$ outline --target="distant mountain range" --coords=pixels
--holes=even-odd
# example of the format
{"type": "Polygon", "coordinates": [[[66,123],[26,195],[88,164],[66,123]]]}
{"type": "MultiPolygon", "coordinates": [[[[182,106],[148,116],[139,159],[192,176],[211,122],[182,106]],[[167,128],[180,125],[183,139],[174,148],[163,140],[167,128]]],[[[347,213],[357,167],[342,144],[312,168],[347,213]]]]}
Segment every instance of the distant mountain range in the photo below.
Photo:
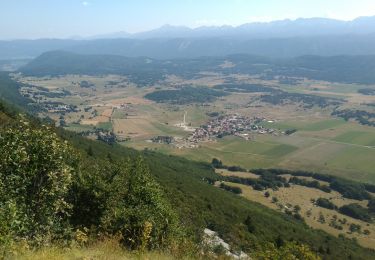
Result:
{"type": "Polygon", "coordinates": [[[122,32],[106,35],[101,35],[79,40],[67,39],[63,40],[55,39],[0,41],[0,60],[33,58],[47,51],[62,50],[83,54],[118,55],[132,57],[145,56],[160,59],[183,58],[191,58],[203,56],[222,56],[240,53],[273,57],[294,57],[304,55],[319,55],[323,56],[346,55],[375,55],[375,16],[373,17],[362,17],[348,22],[322,18],[318,18],[276,21],[268,23],[254,23],[246,24],[236,27],[227,26],[215,27],[201,27],[194,29],[186,27],[166,26],[150,31],[134,34],[122,32]]]}
{"type": "Polygon", "coordinates": [[[360,17],[352,21],[344,21],[325,18],[301,18],[294,20],[282,20],[270,22],[263,22],[247,23],[236,27],[228,26],[204,26],[192,29],[184,26],[179,26],[165,25],[159,28],[149,31],[132,34],[125,32],[118,32],[110,34],[95,36],[90,38],[128,38],[139,39],[162,38],[199,38],[222,37],[243,37],[248,39],[271,38],[283,38],[307,36],[328,35],[357,34],[368,34],[375,33],[375,16],[371,17],[360,17]]]}

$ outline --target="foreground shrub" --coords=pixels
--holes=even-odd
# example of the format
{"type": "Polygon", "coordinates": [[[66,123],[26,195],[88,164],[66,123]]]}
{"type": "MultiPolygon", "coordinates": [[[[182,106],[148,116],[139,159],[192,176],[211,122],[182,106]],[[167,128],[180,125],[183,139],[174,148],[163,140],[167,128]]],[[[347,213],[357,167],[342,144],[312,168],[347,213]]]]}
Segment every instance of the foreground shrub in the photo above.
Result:
{"type": "Polygon", "coordinates": [[[273,245],[269,245],[268,247],[263,250],[261,250],[254,255],[255,259],[270,260],[289,260],[296,259],[313,260],[317,260],[322,259],[311,250],[307,245],[299,244],[293,242],[289,242],[279,248],[273,245]]]}
{"type": "Polygon", "coordinates": [[[111,236],[116,235],[120,235],[122,244],[131,249],[136,249],[140,250],[164,248],[168,246],[178,233],[177,221],[177,217],[164,197],[161,188],[152,178],[149,170],[140,157],[134,161],[128,160],[121,163],[105,163],[97,164],[93,163],[83,170],[77,182],[74,186],[74,209],[72,220],[76,226],[83,226],[89,228],[96,225],[98,231],[111,236]]]}
{"type": "Polygon", "coordinates": [[[66,238],[69,234],[68,216],[71,206],[66,199],[72,180],[72,174],[76,166],[76,161],[74,153],[67,143],[60,140],[57,135],[45,127],[37,129],[32,128],[27,121],[20,121],[17,126],[4,130],[0,134],[0,237],[0,242],[3,246],[13,240],[26,239],[30,242],[34,242],[38,244],[45,244],[57,239],[66,238]]]}

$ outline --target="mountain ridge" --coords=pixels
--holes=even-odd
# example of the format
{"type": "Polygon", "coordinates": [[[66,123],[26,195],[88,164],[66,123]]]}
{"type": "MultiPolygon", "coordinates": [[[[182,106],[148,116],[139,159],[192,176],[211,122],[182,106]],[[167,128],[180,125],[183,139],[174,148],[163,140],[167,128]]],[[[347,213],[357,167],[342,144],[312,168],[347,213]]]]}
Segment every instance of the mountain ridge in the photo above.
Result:
{"type": "Polygon", "coordinates": [[[316,18],[278,21],[270,23],[257,23],[245,24],[237,27],[225,26],[205,26],[194,29],[186,27],[164,26],[158,29],[133,35],[123,32],[116,33],[111,36],[103,35],[89,39],[50,39],[28,40],[0,41],[0,60],[34,58],[45,52],[56,50],[63,50],[83,54],[118,55],[132,57],[140,57],[145,56],[157,59],[190,58],[205,56],[222,56],[239,53],[274,57],[287,58],[308,55],[330,56],[341,55],[375,55],[375,16],[373,17],[361,17],[349,22],[340,21],[323,18],[316,18]]]}
{"type": "Polygon", "coordinates": [[[111,39],[83,40],[55,40],[51,39],[31,40],[7,41],[0,41],[0,60],[30,59],[38,56],[45,52],[57,50],[63,50],[83,54],[118,55],[130,57],[140,57],[145,56],[157,59],[186,58],[192,58],[204,56],[222,56],[240,53],[273,57],[287,58],[308,55],[330,56],[341,55],[375,55],[375,33],[363,35],[335,35],[303,37],[260,39],[255,39],[249,40],[241,38],[178,38],[168,39],[164,38],[154,39],[131,39],[127,38],[111,39]]]}
{"type": "MultiPolygon", "coordinates": [[[[134,33],[129,33],[122,31],[122,35],[117,32],[106,34],[102,34],[100,38],[106,38],[108,39],[122,37],[137,39],[163,38],[196,37],[214,37],[237,36],[246,37],[252,39],[263,38],[286,37],[294,37],[312,35],[322,35],[331,34],[335,35],[346,34],[366,34],[375,32],[375,16],[363,16],[349,21],[327,18],[316,17],[308,18],[299,18],[294,20],[288,19],[265,22],[256,22],[246,23],[236,26],[227,25],[213,26],[200,26],[195,28],[191,28],[187,26],[177,26],[166,24],[157,28],[145,31],[134,33]]],[[[97,40],[99,37],[93,36],[97,40]]]]}

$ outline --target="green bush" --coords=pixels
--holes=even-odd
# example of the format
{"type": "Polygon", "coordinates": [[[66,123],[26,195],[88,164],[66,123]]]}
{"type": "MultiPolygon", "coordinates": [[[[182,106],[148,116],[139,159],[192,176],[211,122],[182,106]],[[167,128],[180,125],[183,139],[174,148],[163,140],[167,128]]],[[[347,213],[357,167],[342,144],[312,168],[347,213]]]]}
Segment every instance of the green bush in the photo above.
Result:
{"type": "Polygon", "coordinates": [[[327,199],[325,198],[318,198],[316,201],[316,205],[320,207],[321,207],[333,210],[337,209],[337,206],[327,199]]]}
{"type": "Polygon", "coordinates": [[[221,188],[225,190],[229,191],[235,194],[240,194],[242,193],[242,189],[238,187],[235,187],[224,184],[226,183],[221,183],[220,185],[220,189],[221,188]]]}
{"type": "Polygon", "coordinates": [[[339,212],[345,215],[368,222],[371,221],[371,217],[368,212],[367,209],[358,204],[354,203],[346,205],[345,205],[339,208],[339,212]]]}
{"type": "Polygon", "coordinates": [[[133,249],[149,249],[162,248],[171,244],[172,238],[178,238],[179,233],[177,216],[165,199],[160,187],[151,176],[148,168],[141,158],[116,163],[103,160],[99,160],[89,156],[78,159],[78,155],[67,143],[58,138],[56,134],[46,127],[34,128],[26,121],[20,121],[17,126],[2,131],[0,135],[0,210],[0,245],[4,252],[11,247],[14,242],[24,240],[31,244],[36,246],[49,244],[61,240],[68,242],[72,239],[72,228],[86,228],[111,236],[120,236],[124,245],[133,249]]]}
{"type": "Polygon", "coordinates": [[[73,188],[72,196],[75,196],[72,220],[76,226],[83,226],[87,227],[96,226],[100,232],[110,235],[120,235],[122,243],[129,248],[134,249],[149,249],[162,248],[167,246],[171,243],[171,239],[179,235],[177,224],[177,217],[165,199],[162,191],[160,187],[152,178],[149,170],[141,158],[135,160],[129,160],[119,163],[99,162],[101,163],[87,162],[90,166],[83,170],[73,188]]]}
{"type": "Polygon", "coordinates": [[[68,218],[71,206],[66,199],[72,180],[72,175],[76,167],[76,161],[74,153],[68,144],[60,140],[57,135],[45,127],[34,129],[25,121],[21,120],[17,126],[4,130],[0,134],[0,229],[3,237],[9,237],[13,239],[19,239],[26,238],[30,241],[46,244],[46,242],[65,237],[69,232],[68,218]]]}
{"type": "Polygon", "coordinates": [[[368,203],[368,209],[370,213],[375,214],[375,198],[371,198],[368,203]]]}
{"type": "Polygon", "coordinates": [[[311,250],[307,245],[302,244],[298,244],[294,242],[289,242],[284,245],[278,248],[272,244],[268,245],[265,249],[259,251],[254,254],[255,259],[265,259],[263,260],[272,259],[276,260],[291,259],[296,259],[315,260],[322,259],[318,255],[311,250]]]}

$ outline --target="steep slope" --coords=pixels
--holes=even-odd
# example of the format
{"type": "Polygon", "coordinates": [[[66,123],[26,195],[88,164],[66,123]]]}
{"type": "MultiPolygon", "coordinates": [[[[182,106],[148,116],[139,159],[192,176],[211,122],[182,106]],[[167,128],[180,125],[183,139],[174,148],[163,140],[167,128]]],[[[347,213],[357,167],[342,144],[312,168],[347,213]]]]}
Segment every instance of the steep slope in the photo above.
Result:
{"type": "Polygon", "coordinates": [[[0,72],[0,101],[3,101],[8,102],[14,104],[12,105],[18,107],[26,109],[27,105],[31,102],[31,100],[22,96],[19,91],[22,85],[22,84],[13,81],[7,72],[0,72]]]}

